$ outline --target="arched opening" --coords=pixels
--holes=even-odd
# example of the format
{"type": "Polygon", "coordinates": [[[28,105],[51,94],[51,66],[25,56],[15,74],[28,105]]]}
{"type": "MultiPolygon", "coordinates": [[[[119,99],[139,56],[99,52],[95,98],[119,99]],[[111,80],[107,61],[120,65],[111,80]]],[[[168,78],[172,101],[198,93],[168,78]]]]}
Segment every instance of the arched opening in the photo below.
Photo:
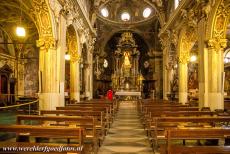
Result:
{"type": "Polygon", "coordinates": [[[78,69],[79,71],[79,69],[77,64],[79,60],[78,47],[77,34],[73,25],[69,25],[71,26],[68,26],[66,34],[66,49],[67,49],[65,57],[65,95],[67,100],[75,100],[77,99],[76,92],[78,87],[77,84],[79,85],[80,84],[75,81],[79,78],[76,75],[78,69]],[[70,57],[66,58],[67,54],[70,57]]]}
{"type": "MultiPolygon", "coordinates": [[[[154,59],[152,52],[156,51],[158,49],[154,49],[154,47],[150,49],[150,48],[143,37],[139,34],[135,32],[129,31],[119,31],[114,34],[108,41],[105,46],[105,48],[100,51],[95,55],[94,72],[94,97],[98,98],[103,96],[104,95],[105,95],[107,90],[113,87],[113,78],[118,75],[113,74],[116,72],[117,60],[117,53],[118,47],[122,50],[123,47],[119,47],[119,45],[119,41],[121,38],[123,33],[126,32],[131,32],[132,36],[133,36],[133,40],[135,43],[136,49],[139,53],[138,57],[139,55],[138,61],[136,65],[138,70],[137,71],[139,72],[143,79],[142,89],[144,98],[149,98],[153,89],[155,89],[155,83],[156,79],[154,77],[155,70],[154,59]]],[[[123,89],[127,90],[127,88],[132,91],[134,87],[130,86],[134,83],[134,79],[133,81],[129,80],[123,84],[123,89]]],[[[130,63],[134,63],[133,62],[134,59],[130,57],[130,63]]],[[[133,68],[129,71],[132,72],[136,72],[133,68]]],[[[117,83],[123,81],[116,81],[117,83]]],[[[112,90],[117,90],[120,88],[116,89],[116,88],[112,90]]],[[[131,51],[134,48],[130,48],[131,51]]],[[[117,65],[121,65],[123,64],[119,64],[117,65]]],[[[123,74],[126,72],[122,72],[123,74]]]]}
{"type": "MultiPolygon", "coordinates": [[[[39,50],[36,46],[36,41],[39,37],[37,26],[34,21],[34,18],[31,18],[29,11],[28,11],[31,6],[32,2],[28,0],[24,3],[20,3],[20,1],[11,1],[11,2],[3,0],[0,6],[0,20],[1,18],[0,27],[0,52],[1,60],[0,58],[1,80],[1,85],[3,86],[1,90],[2,93],[13,96],[17,95],[31,97],[36,97],[39,90],[38,67],[39,69],[39,50]],[[25,28],[26,33],[24,37],[17,36],[16,29],[17,26],[21,26],[25,28]]],[[[15,103],[14,100],[16,99],[11,99],[11,103],[15,103]]]]}
{"type": "Polygon", "coordinates": [[[227,31],[226,35],[227,41],[227,47],[225,48],[224,57],[224,70],[225,74],[224,89],[225,95],[224,93],[226,100],[230,97],[230,23],[227,27],[227,31]]]}
{"type": "Polygon", "coordinates": [[[190,53],[189,55],[188,72],[188,101],[196,101],[197,103],[198,99],[199,88],[198,75],[198,46],[197,41],[196,41],[189,52],[190,53]]]}
{"type": "Polygon", "coordinates": [[[224,65],[225,77],[224,86],[225,96],[226,98],[230,96],[230,51],[229,49],[225,51],[224,58],[224,65]]]}
{"type": "Polygon", "coordinates": [[[194,99],[197,101],[198,99],[198,65],[197,60],[198,54],[198,48],[196,30],[192,27],[187,27],[183,29],[182,28],[181,33],[179,45],[179,51],[178,55],[179,63],[179,102],[182,103],[186,103],[194,99]]]}

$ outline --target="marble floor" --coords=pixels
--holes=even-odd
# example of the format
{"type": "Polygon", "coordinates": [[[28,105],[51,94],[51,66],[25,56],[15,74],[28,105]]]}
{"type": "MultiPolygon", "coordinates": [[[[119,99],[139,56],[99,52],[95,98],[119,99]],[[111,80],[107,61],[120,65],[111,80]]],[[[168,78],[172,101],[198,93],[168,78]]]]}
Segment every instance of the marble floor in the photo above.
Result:
{"type": "Polygon", "coordinates": [[[149,142],[146,136],[146,134],[141,123],[136,109],[135,102],[127,101],[120,103],[120,107],[114,122],[108,133],[102,146],[99,150],[98,154],[153,154],[152,148],[150,147],[149,142]]]}

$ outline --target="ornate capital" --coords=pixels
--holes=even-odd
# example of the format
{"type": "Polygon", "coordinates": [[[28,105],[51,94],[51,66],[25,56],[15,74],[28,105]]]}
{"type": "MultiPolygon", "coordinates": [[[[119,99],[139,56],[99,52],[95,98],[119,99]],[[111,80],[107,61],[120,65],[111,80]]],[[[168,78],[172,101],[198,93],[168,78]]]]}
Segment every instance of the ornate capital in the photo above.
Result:
{"type": "Polygon", "coordinates": [[[188,26],[193,28],[197,27],[198,20],[196,14],[196,13],[192,8],[190,11],[189,9],[187,21],[188,22],[188,26]]]}
{"type": "Polygon", "coordinates": [[[71,56],[70,60],[72,63],[76,62],[80,62],[81,56],[76,52],[78,51],[74,52],[71,52],[71,53],[70,57],[71,56]]]}
{"type": "Polygon", "coordinates": [[[172,70],[173,68],[172,62],[171,64],[169,61],[169,63],[165,65],[166,70],[172,70]]]}
{"type": "Polygon", "coordinates": [[[39,38],[41,39],[37,40],[36,44],[38,48],[39,46],[41,50],[45,50],[48,51],[48,49],[56,49],[56,40],[52,37],[42,37],[44,38],[39,38]]]}
{"type": "Polygon", "coordinates": [[[184,22],[183,22],[185,26],[193,27],[193,28],[197,27],[197,24],[198,20],[196,15],[196,11],[194,11],[194,9],[189,10],[189,11],[185,9],[182,9],[181,12],[181,16],[184,22]]]}
{"type": "Polygon", "coordinates": [[[205,18],[207,18],[209,13],[210,13],[211,9],[211,8],[213,4],[210,3],[214,3],[210,1],[212,0],[207,0],[209,1],[205,0],[196,0],[197,6],[197,17],[200,19],[204,17],[205,18]]]}
{"type": "Polygon", "coordinates": [[[209,40],[208,39],[207,44],[208,48],[213,49],[217,52],[222,51],[220,50],[226,48],[227,44],[227,39],[218,38],[214,38],[209,40]]]}
{"type": "Polygon", "coordinates": [[[182,64],[185,64],[189,62],[190,58],[189,52],[184,52],[180,53],[180,54],[178,58],[178,62],[182,64]]]}
{"type": "Polygon", "coordinates": [[[163,51],[164,50],[168,48],[170,43],[170,32],[168,29],[167,31],[163,33],[160,37],[160,42],[162,46],[163,51]]]}
{"type": "Polygon", "coordinates": [[[172,30],[171,35],[171,41],[174,46],[177,46],[178,40],[178,32],[176,30],[172,30]]]}

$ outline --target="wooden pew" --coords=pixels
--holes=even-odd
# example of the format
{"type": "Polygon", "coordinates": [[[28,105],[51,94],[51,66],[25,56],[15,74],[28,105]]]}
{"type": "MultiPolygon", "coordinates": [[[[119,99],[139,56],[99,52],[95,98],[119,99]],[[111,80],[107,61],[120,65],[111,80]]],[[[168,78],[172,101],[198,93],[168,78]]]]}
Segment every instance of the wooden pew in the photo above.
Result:
{"type": "Polygon", "coordinates": [[[89,106],[75,105],[77,106],[72,106],[60,107],[56,107],[56,110],[72,110],[87,111],[101,111],[105,113],[105,120],[106,118],[105,129],[107,130],[109,129],[112,122],[113,121],[112,118],[111,108],[108,106],[89,106]]]}
{"type": "Polygon", "coordinates": [[[185,111],[189,112],[190,111],[199,111],[199,108],[195,107],[157,107],[159,108],[153,107],[145,107],[145,111],[143,112],[143,116],[141,117],[144,125],[146,125],[147,122],[148,124],[148,119],[152,118],[151,117],[151,113],[158,112],[174,112],[185,111]]]}
{"type": "MultiPolygon", "coordinates": [[[[82,128],[59,127],[49,127],[41,126],[43,127],[24,125],[0,125],[0,132],[7,132],[16,133],[18,137],[18,135],[24,135],[37,138],[38,137],[48,138],[51,139],[51,138],[58,139],[72,139],[77,140],[78,143],[72,144],[65,144],[65,146],[70,146],[79,147],[83,146],[84,148],[84,139],[85,141],[84,129],[82,128]]],[[[21,147],[41,146],[54,147],[59,146],[64,144],[52,143],[39,143],[19,142],[21,143],[15,142],[11,143],[7,142],[2,142],[0,143],[1,147],[0,149],[3,150],[2,148],[8,146],[12,144],[12,146],[14,145],[18,145],[21,147]]],[[[82,151],[77,152],[75,151],[66,151],[62,153],[72,152],[77,153],[81,153],[82,151]]],[[[37,151],[36,150],[33,152],[38,152],[42,153],[43,152],[37,151]]],[[[9,153],[12,153],[12,151],[9,151],[9,153]]],[[[4,153],[7,153],[5,150],[4,153]]],[[[23,150],[22,153],[24,153],[23,150]]]]}
{"type": "Polygon", "coordinates": [[[160,117],[154,118],[150,125],[149,135],[151,140],[155,146],[156,148],[158,145],[158,140],[166,140],[165,131],[170,128],[187,127],[201,127],[205,128],[210,127],[215,127],[219,125],[219,123],[224,122],[230,122],[230,117],[224,116],[226,117],[160,117]]]}
{"type": "Polygon", "coordinates": [[[67,104],[67,106],[69,106],[77,104],[108,104],[112,105],[112,106],[115,110],[116,112],[118,109],[119,105],[118,101],[114,100],[112,101],[101,99],[91,99],[93,100],[89,100],[80,102],[75,101],[71,101],[71,104],[67,104]]]}
{"type": "Polygon", "coordinates": [[[103,103],[99,104],[101,103],[91,103],[85,102],[87,103],[79,103],[67,105],[66,107],[71,107],[75,106],[84,107],[104,107],[109,108],[107,110],[109,111],[107,112],[114,116],[116,112],[116,110],[113,105],[112,103],[105,103],[107,104],[103,103]]]}
{"type": "Polygon", "coordinates": [[[206,129],[202,128],[193,128],[189,129],[171,129],[167,130],[166,134],[167,138],[167,149],[166,153],[169,154],[180,154],[184,153],[189,154],[196,154],[200,153],[205,154],[225,154],[230,153],[230,146],[224,146],[224,139],[229,136],[230,136],[230,129],[218,128],[210,128],[206,129]],[[199,140],[201,139],[218,139],[219,141],[219,146],[215,145],[216,146],[200,146],[196,145],[192,146],[182,145],[175,145],[173,141],[176,140],[199,140]]]}
{"type": "Polygon", "coordinates": [[[100,141],[103,141],[106,134],[105,125],[105,116],[104,112],[100,111],[86,111],[70,110],[41,110],[40,113],[40,115],[49,115],[64,116],[62,115],[69,116],[91,116],[95,117],[96,123],[96,127],[97,133],[100,137],[100,141]]]}
{"type": "Polygon", "coordinates": [[[151,129],[151,124],[154,118],[161,117],[192,117],[190,116],[195,117],[202,117],[207,116],[205,117],[209,116],[208,117],[216,116],[216,113],[215,112],[207,111],[175,111],[177,112],[169,111],[160,111],[158,112],[150,112],[149,116],[145,116],[145,119],[143,119],[144,128],[146,129],[147,133],[148,134],[151,129]]]}
{"type": "Polygon", "coordinates": [[[90,144],[94,152],[95,153],[96,153],[98,149],[98,145],[100,145],[100,142],[98,137],[96,133],[96,127],[95,118],[93,117],[85,117],[67,116],[45,116],[27,115],[18,115],[16,121],[18,125],[22,125],[27,123],[28,124],[32,124],[27,122],[38,122],[35,125],[34,123],[31,125],[47,126],[51,125],[52,126],[63,126],[76,127],[80,127],[85,129],[85,135],[86,133],[85,141],[90,144]]]}
{"type": "Polygon", "coordinates": [[[139,109],[138,111],[141,112],[143,112],[145,107],[157,107],[155,108],[164,107],[190,107],[188,105],[184,105],[177,103],[171,104],[173,103],[149,103],[145,104],[140,104],[139,109]]]}
{"type": "Polygon", "coordinates": [[[167,117],[171,116],[169,117],[179,116],[177,117],[184,116],[213,116],[217,115],[217,113],[210,111],[175,111],[177,112],[169,111],[164,111],[160,112],[160,111],[158,112],[150,112],[150,118],[155,117],[167,117]]]}

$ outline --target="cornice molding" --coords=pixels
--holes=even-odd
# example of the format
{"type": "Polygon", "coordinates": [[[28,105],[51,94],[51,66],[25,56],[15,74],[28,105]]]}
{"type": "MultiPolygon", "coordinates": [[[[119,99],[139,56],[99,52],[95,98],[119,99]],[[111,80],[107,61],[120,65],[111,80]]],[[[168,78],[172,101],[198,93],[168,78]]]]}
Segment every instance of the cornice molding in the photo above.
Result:
{"type": "Polygon", "coordinates": [[[167,22],[160,31],[159,36],[160,36],[164,33],[165,33],[166,30],[169,29],[170,26],[177,20],[178,20],[178,18],[181,14],[181,10],[191,2],[191,0],[182,0],[176,10],[174,10],[173,14],[172,14],[167,22]]]}
{"type": "Polygon", "coordinates": [[[86,13],[82,5],[83,5],[80,0],[73,0],[77,5],[80,9],[80,11],[79,11],[84,18],[83,19],[85,20],[83,20],[85,24],[86,25],[87,25],[90,30],[91,33],[95,36],[96,36],[96,32],[92,26],[90,21],[87,15],[86,14],[86,13]]]}

